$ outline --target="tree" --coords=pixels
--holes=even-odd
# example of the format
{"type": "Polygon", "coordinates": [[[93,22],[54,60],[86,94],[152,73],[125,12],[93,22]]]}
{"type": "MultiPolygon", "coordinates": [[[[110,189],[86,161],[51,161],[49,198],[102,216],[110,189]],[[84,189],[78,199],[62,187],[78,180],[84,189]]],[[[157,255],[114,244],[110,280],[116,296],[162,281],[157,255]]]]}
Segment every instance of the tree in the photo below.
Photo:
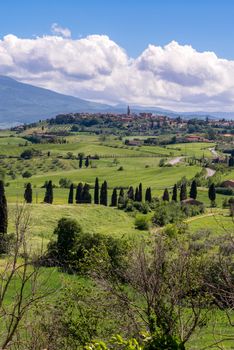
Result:
{"type": "Polygon", "coordinates": [[[232,156],[231,156],[228,161],[228,163],[229,167],[233,167],[234,165],[234,157],[232,156]]]}
{"type": "Polygon", "coordinates": [[[68,200],[68,204],[73,204],[74,192],[74,186],[72,183],[70,186],[68,200]]]}
{"type": "Polygon", "coordinates": [[[8,221],[7,201],[6,198],[5,193],[4,184],[2,180],[0,180],[0,232],[1,236],[3,236],[7,233],[8,221]]]}
{"type": "Polygon", "coordinates": [[[118,201],[118,205],[123,205],[125,201],[124,190],[125,189],[121,188],[119,194],[118,201]]]}
{"type": "Polygon", "coordinates": [[[175,184],[173,188],[172,201],[178,202],[177,201],[177,184],[175,184]]]}
{"type": "Polygon", "coordinates": [[[44,200],[45,203],[52,204],[53,202],[53,187],[51,179],[47,184],[46,186],[46,190],[44,200]]]}
{"type": "Polygon", "coordinates": [[[151,203],[152,202],[151,187],[150,187],[146,189],[145,197],[145,201],[151,203]]]}
{"type": "Polygon", "coordinates": [[[34,323],[34,311],[41,308],[43,300],[56,291],[51,285],[51,274],[47,275],[43,274],[40,264],[34,264],[41,257],[35,256],[36,251],[31,256],[27,234],[29,229],[30,217],[28,208],[24,206],[16,206],[15,211],[14,233],[14,238],[11,243],[9,253],[1,261],[1,266],[0,283],[1,287],[0,300],[0,317],[1,321],[0,338],[0,349],[8,349],[12,348],[19,349],[21,344],[25,344],[29,330],[34,323]],[[14,287],[17,280],[17,288],[14,287]]]}
{"type": "Polygon", "coordinates": [[[99,181],[97,177],[96,178],[95,182],[94,197],[94,202],[95,204],[99,204],[99,181]]]}
{"type": "Polygon", "coordinates": [[[89,162],[90,164],[89,160],[89,156],[87,156],[85,162],[85,167],[88,168],[89,166],[89,162]]]}
{"type": "Polygon", "coordinates": [[[101,187],[100,196],[100,204],[107,206],[108,200],[108,192],[107,183],[105,180],[101,187]]]}
{"type": "Polygon", "coordinates": [[[81,153],[79,156],[79,168],[82,168],[83,164],[83,156],[81,153]]]}
{"type": "Polygon", "coordinates": [[[63,265],[67,265],[71,259],[73,259],[72,255],[74,254],[77,248],[77,244],[78,235],[82,234],[82,229],[80,225],[75,220],[68,218],[61,218],[58,222],[58,224],[54,231],[54,233],[57,237],[56,247],[57,249],[56,259],[63,265]]]}
{"type": "Polygon", "coordinates": [[[181,184],[180,193],[180,201],[186,200],[187,198],[187,187],[186,182],[184,182],[181,184]]]}
{"type": "Polygon", "coordinates": [[[92,198],[90,193],[89,192],[90,187],[86,182],[83,188],[82,195],[81,194],[82,198],[82,203],[89,203],[89,205],[92,201],[92,198]]]}
{"type": "Polygon", "coordinates": [[[209,186],[208,195],[211,202],[211,206],[215,206],[216,195],[216,191],[214,183],[213,183],[209,186]]]}
{"type": "Polygon", "coordinates": [[[24,198],[27,204],[28,203],[32,203],[32,190],[31,183],[27,183],[24,194],[24,198]]]}
{"type": "Polygon", "coordinates": [[[135,190],[134,201],[138,201],[139,199],[139,190],[137,186],[135,190]]]}
{"type": "Polygon", "coordinates": [[[131,200],[134,200],[134,190],[132,186],[130,186],[127,193],[127,197],[131,200]]]}
{"type": "Polygon", "coordinates": [[[82,203],[82,198],[83,184],[80,182],[77,187],[76,192],[76,203],[79,204],[77,203],[82,203]]]}
{"type": "Polygon", "coordinates": [[[164,191],[162,199],[164,200],[162,201],[168,201],[169,203],[170,198],[169,193],[167,187],[164,191]]]}
{"type": "Polygon", "coordinates": [[[140,182],[139,186],[138,199],[139,202],[142,202],[142,185],[140,182]]]}
{"type": "Polygon", "coordinates": [[[111,201],[111,205],[112,207],[116,207],[117,205],[117,190],[118,189],[114,188],[112,194],[111,201]]]}
{"type": "Polygon", "coordinates": [[[193,180],[191,185],[190,192],[190,198],[196,199],[197,197],[197,185],[196,180],[193,180]]]}

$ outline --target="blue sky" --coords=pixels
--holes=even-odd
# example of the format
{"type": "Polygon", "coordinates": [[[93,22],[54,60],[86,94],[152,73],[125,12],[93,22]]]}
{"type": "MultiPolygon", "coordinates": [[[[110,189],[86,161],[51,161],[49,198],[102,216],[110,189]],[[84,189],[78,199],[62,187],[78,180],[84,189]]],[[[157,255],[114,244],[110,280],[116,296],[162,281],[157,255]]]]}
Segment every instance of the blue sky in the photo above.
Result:
{"type": "Polygon", "coordinates": [[[86,99],[113,104],[121,103],[133,105],[154,106],[181,111],[234,111],[234,47],[233,43],[234,33],[234,0],[78,0],[0,0],[0,75],[6,75],[23,82],[86,99]]]}
{"type": "Polygon", "coordinates": [[[234,0],[128,0],[29,0],[1,0],[0,5],[0,37],[10,33],[14,34],[20,37],[30,37],[37,35],[49,34],[52,23],[56,22],[62,26],[70,28],[73,39],[81,35],[85,37],[89,34],[105,34],[125,49],[131,57],[137,57],[149,44],[164,45],[175,39],[179,44],[190,44],[198,51],[210,50],[216,52],[219,57],[234,59],[234,47],[233,43],[234,31],[234,0]]]}

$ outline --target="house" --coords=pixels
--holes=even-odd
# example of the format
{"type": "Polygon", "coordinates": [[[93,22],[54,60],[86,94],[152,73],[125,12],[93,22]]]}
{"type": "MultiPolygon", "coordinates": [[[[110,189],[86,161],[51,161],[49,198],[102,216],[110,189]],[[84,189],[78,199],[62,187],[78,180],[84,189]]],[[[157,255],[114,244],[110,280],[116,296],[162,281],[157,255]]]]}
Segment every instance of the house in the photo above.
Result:
{"type": "Polygon", "coordinates": [[[227,180],[223,182],[222,185],[224,187],[228,188],[229,187],[234,188],[234,180],[227,180]]]}

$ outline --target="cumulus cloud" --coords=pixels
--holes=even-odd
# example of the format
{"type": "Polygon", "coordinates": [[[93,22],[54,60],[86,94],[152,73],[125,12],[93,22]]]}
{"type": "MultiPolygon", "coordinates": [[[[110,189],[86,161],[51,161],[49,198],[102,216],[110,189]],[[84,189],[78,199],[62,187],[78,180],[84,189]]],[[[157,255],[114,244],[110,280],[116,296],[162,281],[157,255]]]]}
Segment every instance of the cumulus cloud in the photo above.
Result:
{"type": "Polygon", "coordinates": [[[93,35],[78,39],[71,39],[69,32],[61,32],[61,28],[56,25],[57,35],[46,36],[33,39],[22,39],[10,34],[0,40],[0,74],[10,76],[24,82],[51,89],[59,92],[76,96],[83,98],[110,103],[119,103],[119,102],[149,106],[155,106],[174,109],[180,111],[199,110],[216,111],[214,110],[234,111],[234,61],[227,60],[219,58],[214,52],[199,52],[188,45],[180,45],[174,41],[163,47],[150,45],[136,58],[129,57],[126,51],[105,35],[93,35]]]}
{"type": "Polygon", "coordinates": [[[56,23],[53,23],[51,27],[51,31],[53,34],[61,36],[65,38],[70,38],[71,36],[71,32],[68,28],[64,28],[60,26],[56,23]]]}

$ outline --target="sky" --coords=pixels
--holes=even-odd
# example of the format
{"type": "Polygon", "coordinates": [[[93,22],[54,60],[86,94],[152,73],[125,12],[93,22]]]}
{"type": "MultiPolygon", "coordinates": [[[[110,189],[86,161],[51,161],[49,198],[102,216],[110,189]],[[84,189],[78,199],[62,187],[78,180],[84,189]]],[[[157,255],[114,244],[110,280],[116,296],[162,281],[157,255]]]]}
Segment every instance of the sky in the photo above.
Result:
{"type": "Polygon", "coordinates": [[[199,110],[216,111],[220,110],[233,111],[234,107],[234,28],[233,22],[234,14],[234,0],[108,0],[9,0],[0,2],[0,74],[10,76],[24,82],[83,98],[112,104],[125,103],[161,107],[180,111],[199,110]]]}

